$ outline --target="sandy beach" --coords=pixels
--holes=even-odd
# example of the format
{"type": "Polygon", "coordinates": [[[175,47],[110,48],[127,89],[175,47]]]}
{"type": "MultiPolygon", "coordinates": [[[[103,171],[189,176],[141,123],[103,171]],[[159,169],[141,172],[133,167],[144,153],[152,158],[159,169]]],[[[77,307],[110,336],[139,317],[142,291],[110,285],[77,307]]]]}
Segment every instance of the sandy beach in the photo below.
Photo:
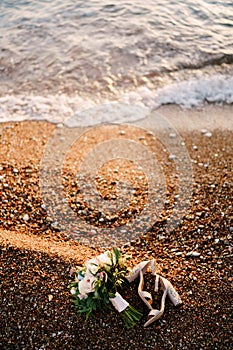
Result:
{"type": "MultiPolygon", "coordinates": [[[[232,329],[230,318],[232,311],[232,277],[231,273],[233,220],[232,213],[232,173],[233,135],[232,106],[216,106],[210,105],[200,110],[183,110],[175,106],[161,107],[156,113],[163,116],[171,125],[167,135],[177,148],[181,141],[189,158],[191,186],[189,199],[182,218],[178,217],[173,229],[169,229],[169,221],[181,193],[176,189],[180,174],[174,164],[172,154],[167,151],[163,139],[164,130],[158,130],[155,136],[146,124],[143,130],[133,126],[113,126],[107,125],[102,128],[93,128],[81,135],[77,143],[72,144],[63,164],[62,176],[70,206],[77,217],[84,218],[90,225],[102,227],[114,227],[127,225],[132,215],[139,216],[146,201],[147,183],[142,169],[138,170],[129,162],[113,161],[102,167],[97,181],[103,198],[112,199],[116,197],[115,183],[123,178],[131,182],[136,189],[134,201],[121,217],[104,217],[100,220],[99,211],[89,210],[79,193],[79,184],[73,179],[87,152],[99,143],[116,138],[132,140],[155,153],[165,180],[166,197],[163,207],[149,232],[143,232],[134,240],[120,247],[122,254],[132,254],[131,266],[145,259],[155,258],[158,272],[171,281],[181,296],[183,304],[177,309],[167,300],[165,312],[162,318],[147,328],[142,328],[146,320],[147,311],[137,294],[137,280],[122,292],[135,307],[142,311],[144,315],[140,322],[131,330],[126,330],[119,314],[113,310],[97,314],[86,323],[84,316],[78,316],[72,302],[68,286],[75,278],[70,272],[75,266],[83,264],[85,260],[104,250],[101,246],[84,245],[68,231],[56,228],[43,205],[40,188],[41,166],[46,146],[58,129],[62,132],[62,128],[46,122],[36,122],[6,123],[0,124],[0,191],[1,195],[0,222],[0,241],[1,253],[0,266],[1,304],[0,327],[0,348],[5,350],[22,349],[52,350],[57,349],[127,349],[131,350],[202,349],[231,349],[232,329]]],[[[148,273],[145,287],[149,289],[154,282],[148,273]]],[[[154,294],[155,306],[159,307],[161,294],[154,294]]],[[[151,213],[157,208],[150,207],[151,213]]]]}

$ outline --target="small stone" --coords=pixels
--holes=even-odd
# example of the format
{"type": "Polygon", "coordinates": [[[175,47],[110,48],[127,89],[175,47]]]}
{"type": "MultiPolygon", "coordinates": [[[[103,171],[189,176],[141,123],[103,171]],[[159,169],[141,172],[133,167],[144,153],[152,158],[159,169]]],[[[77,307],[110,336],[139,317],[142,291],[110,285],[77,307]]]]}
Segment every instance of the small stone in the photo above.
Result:
{"type": "Polygon", "coordinates": [[[125,131],[124,130],[120,130],[119,133],[121,135],[125,135],[125,131]]]}
{"type": "Polygon", "coordinates": [[[172,154],[170,154],[169,157],[170,160],[175,160],[176,159],[176,155],[172,154]]]}
{"type": "Polygon", "coordinates": [[[28,216],[30,215],[26,214],[23,216],[23,220],[26,221],[28,221],[30,217],[28,216]]]}
{"type": "Polygon", "coordinates": [[[63,128],[64,126],[64,124],[60,123],[58,125],[57,123],[57,128],[63,128]]]}
{"type": "Polygon", "coordinates": [[[171,138],[175,138],[176,136],[176,134],[174,133],[170,133],[169,136],[171,138]]]}
{"type": "Polygon", "coordinates": [[[48,294],[48,298],[49,302],[52,301],[53,297],[54,296],[50,294],[49,296],[48,294]]]}
{"type": "Polygon", "coordinates": [[[178,256],[182,255],[182,252],[176,252],[175,255],[178,256]]]}
{"type": "Polygon", "coordinates": [[[212,133],[210,132],[206,132],[204,135],[204,136],[209,138],[212,137],[212,133]]]}
{"type": "Polygon", "coordinates": [[[188,253],[187,252],[186,257],[199,257],[200,255],[201,254],[195,251],[192,251],[188,253]]]}

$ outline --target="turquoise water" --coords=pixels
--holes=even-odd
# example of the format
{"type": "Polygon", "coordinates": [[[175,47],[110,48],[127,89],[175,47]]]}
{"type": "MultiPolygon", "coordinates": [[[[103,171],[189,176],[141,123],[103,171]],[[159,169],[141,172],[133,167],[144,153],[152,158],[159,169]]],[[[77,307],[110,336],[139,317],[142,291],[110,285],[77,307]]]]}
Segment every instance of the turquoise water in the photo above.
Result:
{"type": "MultiPolygon", "coordinates": [[[[218,88],[221,84],[221,79],[231,79],[233,70],[233,0],[222,1],[200,0],[183,2],[176,0],[146,1],[138,0],[109,2],[105,0],[89,1],[56,0],[28,1],[0,0],[0,86],[1,106],[4,106],[5,96],[27,96],[33,94],[53,101],[53,97],[57,94],[62,95],[65,106],[73,111],[78,104],[69,98],[77,95],[96,103],[104,98],[117,101],[122,94],[138,91],[139,99],[154,99],[154,93],[170,84],[197,78],[199,82],[209,78],[216,82],[216,75],[220,78],[215,95],[219,95],[218,88]],[[140,87],[148,90],[141,93],[140,87]]],[[[233,90],[232,81],[223,88],[228,89],[227,96],[222,98],[231,102],[231,94],[233,90]]],[[[26,104],[21,99],[20,105],[26,104]]],[[[11,105],[16,104],[15,98],[11,105]]],[[[44,105],[49,104],[43,100],[44,105]]],[[[3,114],[6,110],[2,107],[3,114]]]]}

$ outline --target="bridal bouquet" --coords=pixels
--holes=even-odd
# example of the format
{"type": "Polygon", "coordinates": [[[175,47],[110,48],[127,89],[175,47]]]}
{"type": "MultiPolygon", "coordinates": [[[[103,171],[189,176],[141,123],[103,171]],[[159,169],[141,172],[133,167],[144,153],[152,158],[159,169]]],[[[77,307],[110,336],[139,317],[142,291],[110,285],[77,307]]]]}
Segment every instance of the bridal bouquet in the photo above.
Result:
{"type": "Polygon", "coordinates": [[[124,322],[127,328],[132,328],[141,317],[143,315],[134,308],[125,300],[121,296],[118,291],[126,280],[126,276],[128,272],[125,262],[117,248],[115,248],[87,261],[84,266],[76,271],[75,281],[71,285],[71,292],[74,297],[74,302],[80,314],[82,313],[86,314],[86,319],[96,310],[101,309],[105,306],[109,306],[110,302],[114,306],[116,310],[122,314],[124,322]]]}

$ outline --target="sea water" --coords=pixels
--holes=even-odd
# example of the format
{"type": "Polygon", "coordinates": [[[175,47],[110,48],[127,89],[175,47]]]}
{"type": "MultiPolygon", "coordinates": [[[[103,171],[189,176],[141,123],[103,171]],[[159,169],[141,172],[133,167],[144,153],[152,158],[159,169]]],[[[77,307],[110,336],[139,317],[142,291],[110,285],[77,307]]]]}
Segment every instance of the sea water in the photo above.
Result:
{"type": "Polygon", "coordinates": [[[175,103],[188,108],[209,103],[233,103],[233,0],[188,0],[184,2],[177,0],[136,0],[122,1],[92,0],[88,1],[56,0],[27,1],[23,0],[0,0],[0,122],[28,120],[47,120],[54,123],[64,123],[70,126],[91,125],[110,122],[126,122],[143,118],[147,113],[163,104],[175,103]]]}

